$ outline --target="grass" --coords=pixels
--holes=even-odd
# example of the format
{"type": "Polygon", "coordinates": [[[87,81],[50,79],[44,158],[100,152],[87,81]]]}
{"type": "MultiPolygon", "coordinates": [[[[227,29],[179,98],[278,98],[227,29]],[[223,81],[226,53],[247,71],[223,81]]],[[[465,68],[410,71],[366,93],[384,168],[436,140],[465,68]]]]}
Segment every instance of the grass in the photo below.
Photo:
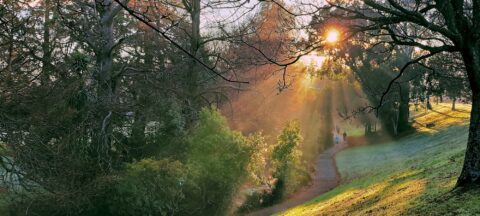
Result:
{"type": "Polygon", "coordinates": [[[427,215],[480,215],[480,189],[473,189],[464,193],[452,192],[454,186],[461,169],[467,137],[467,126],[469,111],[468,105],[459,105],[457,111],[451,111],[447,104],[440,104],[435,106],[433,111],[426,112],[422,111],[413,113],[414,125],[419,132],[390,143],[365,146],[348,149],[336,155],[337,165],[342,176],[343,182],[339,187],[304,204],[280,213],[284,215],[427,215]],[[429,123],[436,124],[431,128],[424,128],[429,123]]]}

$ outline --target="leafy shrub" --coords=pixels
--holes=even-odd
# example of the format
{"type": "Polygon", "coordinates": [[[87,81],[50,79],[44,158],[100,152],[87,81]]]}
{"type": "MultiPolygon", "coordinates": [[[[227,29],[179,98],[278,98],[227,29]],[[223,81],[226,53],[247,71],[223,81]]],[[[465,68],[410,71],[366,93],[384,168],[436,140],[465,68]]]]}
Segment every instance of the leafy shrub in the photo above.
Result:
{"type": "Polygon", "coordinates": [[[221,115],[217,109],[203,109],[200,114],[200,119],[199,124],[194,130],[189,140],[190,146],[187,165],[189,172],[189,177],[195,184],[195,189],[189,192],[188,209],[199,209],[194,215],[223,215],[228,208],[234,193],[246,175],[247,165],[250,158],[252,148],[246,144],[246,138],[237,132],[230,130],[226,123],[226,119],[221,115]]]}
{"type": "Polygon", "coordinates": [[[268,206],[272,201],[272,195],[270,185],[272,180],[271,177],[272,170],[270,164],[271,155],[273,146],[268,144],[265,140],[265,137],[260,133],[256,133],[248,136],[247,139],[247,143],[253,150],[250,161],[248,165],[248,172],[250,176],[250,182],[257,188],[252,192],[247,195],[245,200],[242,204],[237,210],[239,213],[243,213],[251,211],[259,208],[264,206],[268,206]]]}
{"type": "Polygon", "coordinates": [[[186,180],[185,167],[179,161],[161,160],[145,159],[138,162],[128,164],[125,173],[121,178],[116,186],[115,195],[110,198],[110,210],[113,215],[170,215],[180,211],[181,207],[180,205],[183,199],[185,199],[184,189],[186,186],[186,180]]]}
{"type": "Polygon", "coordinates": [[[257,133],[250,135],[246,138],[246,142],[249,147],[253,150],[250,161],[248,165],[248,172],[253,183],[257,185],[264,185],[269,184],[270,179],[271,175],[271,168],[269,165],[269,161],[271,157],[272,150],[272,146],[267,143],[264,136],[260,133],[257,133]]]}
{"type": "Polygon", "coordinates": [[[23,215],[23,206],[29,206],[29,212],[36,215],[100,215],[104,216],[111,215],[156,215],[225,215],[237,188],[248,176],[248,165],[254,148],[263,145],[261,137],[246,137],[228,127],[226,120],[217,109],[203,109],[200,114],[200,119],[197,126],[190,131],[185,139],[186,153],[186,158],[183,163],[173,159],[156,159],[165,157],[162,155],[129,163],[116,172],[98,177],[92,181],[93,183],[77,190],[76,193],[68,193],[72,190],[66,190],[62,196],[45,191],[29,199],[21,199],[13,215],[23,215]],[[57,200],[62,198],[66,200],[57,200]]]}
{"type": "Polygon", "coordinates": [[[297,122],[293,121],[292,122],[288,122],[277,139],[277,144],[274,148],[272,154],[272,162],[275,168],[274,176],[277,180],[275,187],[272,193],[272,201],[276,202],[284,197],[284,196],[292,193],[304,186],[311,179],[304,164],[301,159],[301,152],[298,150],[299,146],[303,139],[300,133],[300,129],[297,122]]]}
{"type": "Polygon", "coordinates": [[[55,216],[74,215],[97,216],[102,216],[113,215],[108,212],[108,203],[114,183],[113,181],[106,179],[97,179],[90,185],[86,185],[76,190],[72,190],[69,188],[55,191],[55,193],[39,188],[35,188],[31,190],[26,190],[8,191],[10,192],[5,199],[8,203],[9,214],[17,216],[24,215],[42,215],[55,216]]]}
{"type": "Polygon", "coordinates": [[[232,197],[239,185],[247,174],[247,167],[252,151],[251,142],[239,133],[231,130],[228,126],[225,119],[217,109],[203,109],[200,114],[199,124],[187,135],[187,158],[184,165],[177,161],[147,159],[129,164],[116,189],[115,196],[111,200],[110,208],[113,215],[223,215],[228,208],[232,197]]]}
{"type": "Polygon", "coordinates": [[[258,209],[263,206],[265,206],[265,203],[269,203],[268,200],[268,199],[271,195],[270,193],[262,192],[264,191],[260,192],[255,191],[247,196],[245,201],[243,203],[238,209],[237,211],[240,213],[243,213],[248,212],[253,210],[258,209]]]}

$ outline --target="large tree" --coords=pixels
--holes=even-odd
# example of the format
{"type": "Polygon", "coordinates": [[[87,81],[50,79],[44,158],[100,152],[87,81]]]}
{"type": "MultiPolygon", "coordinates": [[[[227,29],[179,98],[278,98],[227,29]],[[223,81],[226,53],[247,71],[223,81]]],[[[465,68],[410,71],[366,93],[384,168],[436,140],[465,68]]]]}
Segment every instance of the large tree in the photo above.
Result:
{"type": "Polygon", "coordinates": [[[413,46],[423,50],[420,55],[405,65],[394,79],[390,82],[386,92],[388,92],[403,74],[408,66],[422,61],[434,55],[444,52],[453,52],[461,55],[472,94],[472,106],[468,141],[463,168],[456,186],[466,186],[474,184],[480,184],[480,0],[437,0],[433,1],[421,0],[390,0],[384,1],[364,0],[362,1],[328,1],[327,6],[328,10],[321,9],[327,17],[345,20],[351,23],[346,29],[345,35],[361,33],[369,34],[373,41],[387,43],[392,45],[413,46]]]}

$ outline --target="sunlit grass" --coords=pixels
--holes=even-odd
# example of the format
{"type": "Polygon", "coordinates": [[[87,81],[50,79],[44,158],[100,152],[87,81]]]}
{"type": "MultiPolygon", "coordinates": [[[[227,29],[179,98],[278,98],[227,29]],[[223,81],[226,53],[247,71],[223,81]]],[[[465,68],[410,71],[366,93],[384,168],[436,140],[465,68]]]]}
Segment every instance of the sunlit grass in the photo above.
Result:
{"type": "Polygon", "coordinates": [[[373,214],[381,212],[386,213],[385,211],[388,207],[388,212],[397,212],[399,213],[407,207],[411,205],[412,198],[420,196],[426,189],[426,181],[417,179],[404,181],[403,182],[401,177],[397,177],[396,179],[389,179],[375,183],[366,187],[361,186],[357,188],[351,187],[340,187],[341,193],[337,195],[331,192],[332,193],[331,197],[324,200],[318,199],[308,204],[292,209],[283,215],[359,215],[373,214]],[[388,194],[392,194],[393,192],[396,196],[385,196],[388,194]],[[402,181],[398,184],[397,181],[402,181]]]}
{"type": "Polygon", "coordinates": [[[363,125],[352,124],[348,122],[338,122],[337,124],[341,129],[343,131],[347,131],[345,132],[349,135],[348,136],[358,137],[356,136],[362,136],[365,134],[365,130],[363,127],[363,125]]]}
{"type": "Polygon", "coordinates": [[[480,191],[476,189],[463,194],[450,193],[454,186],[462,165],[467,136],[467,129],[465,125],[468,121],[469,105],[457,105],[457,111],[451,111],[449,104],[434,105],[434,110],[425,112],[421,111],[412,113],[417,123],[416,127],[420,132],[391,143],[359,147],[346,150],[337,155],[337,165],[342,176],[343,183],[335,189],[304,204],[286,211],[281,215],[424,215],[480,215],[480,191]],[[435,126],[428,128],[421,126],[435,121],[435,126]]]}
{"type": "Polygon", "coordinates": [[[432,105],[434,109],[432,110],[428,110],[423,107],[418,107],[418,111],[412,105],[411,109],[411,113],[414,118],[414,122],[413,126],[419,131],[424,132],[434,132],[449,126],[456,125],[463,125],[467,124],[470,114],[471,105],[467,104],[456,104],[456,110],[454,111],[451,110],[451,104],[443,103],[432,105]],[[433,127],[429,128],[426,126],[429,124],[433,124],[433,127]]]}

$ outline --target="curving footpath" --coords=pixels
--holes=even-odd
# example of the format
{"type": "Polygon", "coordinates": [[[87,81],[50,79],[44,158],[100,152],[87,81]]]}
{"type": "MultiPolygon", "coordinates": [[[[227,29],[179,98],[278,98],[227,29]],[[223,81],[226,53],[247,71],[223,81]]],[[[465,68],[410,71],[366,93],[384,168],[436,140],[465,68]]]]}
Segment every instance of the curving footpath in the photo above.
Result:
{"type": "Polygon", "coordinates": [[[315,173],[311,184],[284,201],[275,205],[250,213],[249,215],[254,216],[263,216],[270,215],[284,211],[290,208],[304,203],[320,195],[329,191],[337,186],[341,180],[339,172],[338,172],[335,160],[335,154],[348,146],[345,144],[338,144],[328,149],[319,155],[316,161],[315,169],[315,173]]]}

